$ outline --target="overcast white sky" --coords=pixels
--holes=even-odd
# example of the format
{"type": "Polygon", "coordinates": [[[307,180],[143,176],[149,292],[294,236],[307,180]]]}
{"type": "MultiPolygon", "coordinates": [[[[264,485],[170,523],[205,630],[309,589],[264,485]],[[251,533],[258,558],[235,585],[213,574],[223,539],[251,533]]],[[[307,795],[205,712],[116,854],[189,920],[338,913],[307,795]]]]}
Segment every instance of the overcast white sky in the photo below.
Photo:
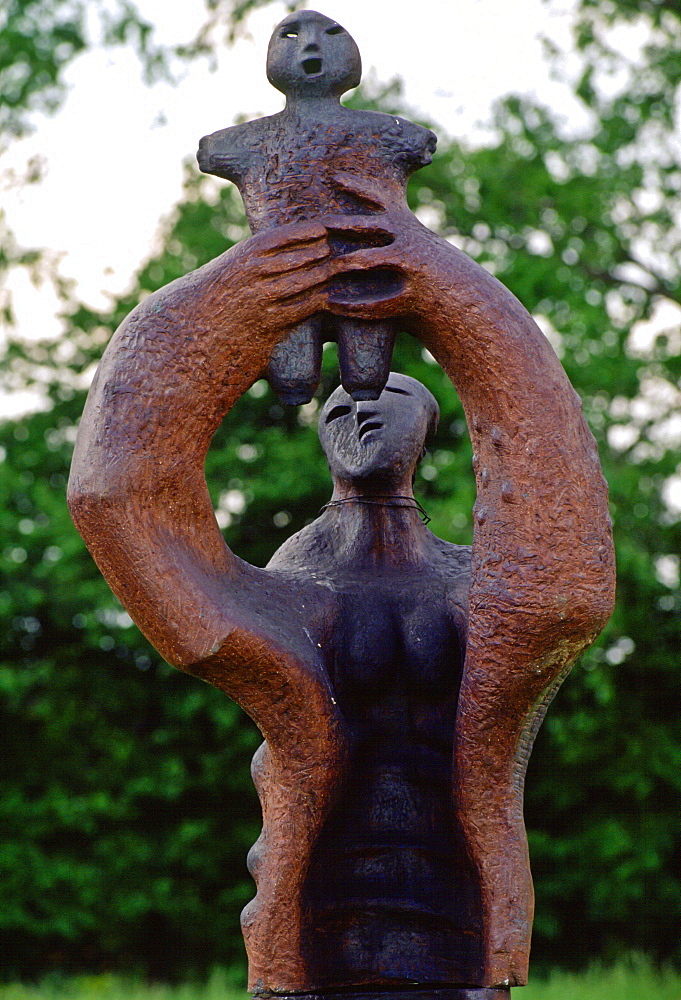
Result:
{"type": "MultiPolygon", "coordinates": [[[[46,177],[38,186],[4,189],[3,202],[10,224],[22,245],[52,248],[62,254],[61,273],[76,280],[79,295],[93,305],[104,306],[107,294],[125,289],[137,265],[149,253],[159,220],[180,197],[183,159],[193,156],[200,136],[230,124],[238,113],[252,118],[280,110],[283,98],[267,84],[264,71],[266,47],[272,28],[285,12],[279,3],[250,16],[247,35],[232,48],[220,47],[218,71],[211,73],[203,62],[189,66],[179,86],[144,86],[136,56],[124,51],[92,51],[75,61],[68,70],[70,93],[63,109],[53,119],[38,119],[35,134],[11,148],[3,164],[20,174],[26,161],[36,153],[46,159],[46,177]]],[[[355,36],[363,56],[364,72],[384,81],[401,76],[408,104],[441,124],[442,129],[458,136],[476,136],[476,123],[487,119],[494,99],[511,91],[534,93],[567,116],[577,113],[566,89],[550,80],[538,37],[544,33],[567,43],[569,0],[547,6],[538,0],[414,0],[322,0],[308,5],[338,19],[355,36]]],[[[202,0],[171,4],[164,0],[138,0],[141,12],[157,25],[158,40],[168,44],[190,40],[204,17],[202,0]]],[[[23,330],[28,336],[55,333],[54,300],[47,289],[39,295],[24,277],[15,278],[15,296],[23,330]]]]}

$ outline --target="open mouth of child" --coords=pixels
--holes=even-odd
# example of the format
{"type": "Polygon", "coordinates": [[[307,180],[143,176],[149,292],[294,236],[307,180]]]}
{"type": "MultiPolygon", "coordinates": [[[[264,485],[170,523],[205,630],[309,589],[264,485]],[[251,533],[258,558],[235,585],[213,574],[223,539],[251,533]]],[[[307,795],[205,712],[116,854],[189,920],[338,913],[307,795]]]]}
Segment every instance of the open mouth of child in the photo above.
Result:
{"type": "Polygon", "coordinates": [[[313,57],[303,60],[302,65],[306,75],[311,76],[320,75],[322,68],[322,62],[320,58],[313,57]]]}

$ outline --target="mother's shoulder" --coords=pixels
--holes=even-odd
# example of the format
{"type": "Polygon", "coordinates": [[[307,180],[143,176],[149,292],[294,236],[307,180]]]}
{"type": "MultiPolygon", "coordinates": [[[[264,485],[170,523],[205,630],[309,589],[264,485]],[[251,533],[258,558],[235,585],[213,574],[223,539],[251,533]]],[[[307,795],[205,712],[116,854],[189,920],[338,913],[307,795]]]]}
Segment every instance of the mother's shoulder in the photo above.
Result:
{"type": "Polygon", "coordinates": [[[460,574],[470,575],[471,557],[472,547],[468,545],[460,545],[446,541],[433,534],[433,551],[438,569],[448,570],[460,574]]]}
{"type": "Polygon", "coordinates": [[[447,593],[448,602],[462,626],[468,618],[468,599],[471,577],[471,546],[453,544],[433,535],[433,569],[443,582],[447,593]]]}

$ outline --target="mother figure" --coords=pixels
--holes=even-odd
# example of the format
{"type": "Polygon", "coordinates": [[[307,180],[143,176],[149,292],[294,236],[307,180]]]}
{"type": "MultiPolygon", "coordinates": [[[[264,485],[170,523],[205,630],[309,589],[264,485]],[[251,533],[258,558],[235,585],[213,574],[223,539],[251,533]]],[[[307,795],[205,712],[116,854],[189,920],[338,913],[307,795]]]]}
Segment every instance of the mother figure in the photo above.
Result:
{"type": "Polygon", "coordinates": [[[549,344],[520,303],[486,271],[419,224],[404,205],[379,214],[294,223],[256,235],[141,302],[116,332],[96,376],[79,432],[69,493],[72,516],[110,584],[143,632],[169,662],[225,690],[255,720],[265,739],[252,767],[263,810],[263,832],[249,858],[258,892],[242,915],[251,990],[260,995],[440,991],[452,997],[502,997],[526,979],[533,897],[522,811],[522,787],[532,741],[547,704],[576,655],[593,640],[612,612],[613,563],[605,484],[578,399],[549,344]],[[210,440],[226,413],[265,369],[273,349],[294,326],[323,311],[370,321],[392,319],[420,339],[449,375],[463,403],[473,444],[477,489],[472,550],[440,541],[423,526],[411,496],[412,478],[437,406],[419,382],[393,375],[378,401],[356,403],[339,388],[321,412],[320,434],[334,480],[333,501],[316,521],[287,541],[264,570],[245,563],[228,549],[216,523],[202,469],[210,440]],[[381,298],[371,280],[349,282],[373,293],[345,293],[347,274],[384,274],[391,271],[390,292],[381,298]],[[332,250],[342,236],[363,248],[340,256],[332,250]]]}

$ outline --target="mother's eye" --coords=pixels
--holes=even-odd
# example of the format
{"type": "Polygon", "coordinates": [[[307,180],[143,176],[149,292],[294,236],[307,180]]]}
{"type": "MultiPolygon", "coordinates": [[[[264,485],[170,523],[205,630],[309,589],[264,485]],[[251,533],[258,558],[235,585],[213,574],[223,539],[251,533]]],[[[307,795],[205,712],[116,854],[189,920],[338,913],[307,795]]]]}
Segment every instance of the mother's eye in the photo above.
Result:
{"type": "Polygon", "coordinates": [[[330,422],[351,412],[351,407],[348,405],[337,405],[330,410],[325,420],[325,424],[329,424],[330,422]]]}
{"type": "Polygon", "coordinates": [[[280,37],[285,38],[294,38],[298,36],[298,30],[293,28],[285,28],[281,33],[280,37]]]}
{"type": "Polygon", "coordinates": [[[326,33],[330,35],[336,35],[341,33],[345,30],[339,25],[335,25],[326,29],[326,33]]]}
{"type": "Polygon", "coordinates": [[[386,385],[385,390],[386,391],[404,395],[409,396],[411,395],[411,393],[403,389],[395,387],[387,386],[386,385]]]}

